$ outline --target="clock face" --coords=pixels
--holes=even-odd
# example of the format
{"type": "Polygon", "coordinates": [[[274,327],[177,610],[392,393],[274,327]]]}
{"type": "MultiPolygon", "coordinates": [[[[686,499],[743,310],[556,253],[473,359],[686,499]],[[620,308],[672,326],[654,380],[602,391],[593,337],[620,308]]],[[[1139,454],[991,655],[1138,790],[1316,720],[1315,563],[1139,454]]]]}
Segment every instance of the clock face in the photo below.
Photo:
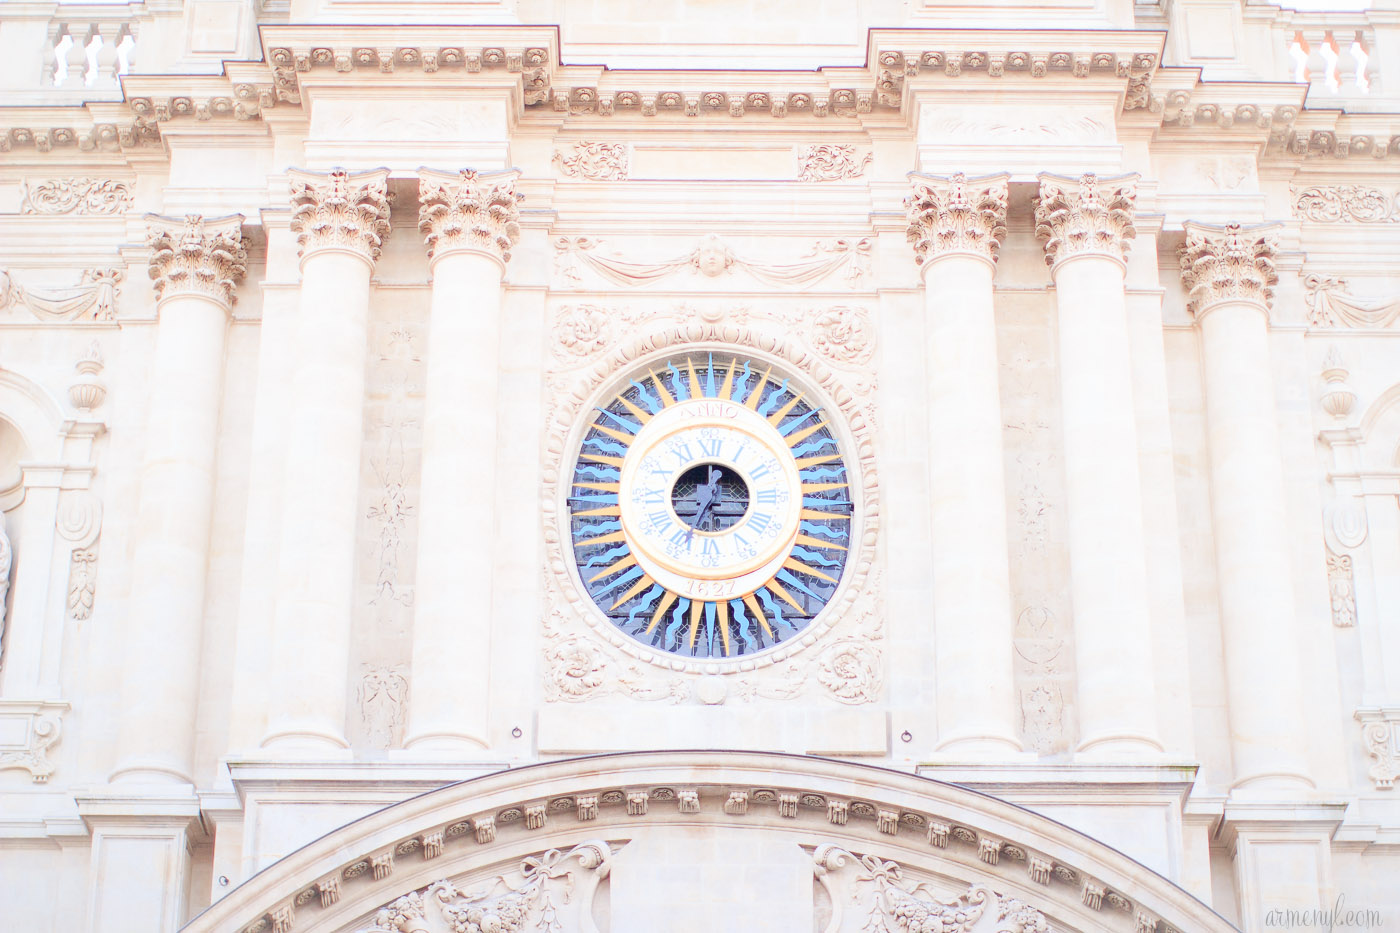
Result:
{"type": "Polygon", "coordinates": [[[569,499],[574,554],[585,588],[599,609],[625,634],[651,648],[684,657],[724,659],[754,654],[784,642],[805,629],[836,592],[847,558],[852,510],[847,473],[835,435],[824,417],[788,379],[750,361],[703,354],[666,361],[631,380],[628,387],[598,411],[581,444],[569,499]]]}

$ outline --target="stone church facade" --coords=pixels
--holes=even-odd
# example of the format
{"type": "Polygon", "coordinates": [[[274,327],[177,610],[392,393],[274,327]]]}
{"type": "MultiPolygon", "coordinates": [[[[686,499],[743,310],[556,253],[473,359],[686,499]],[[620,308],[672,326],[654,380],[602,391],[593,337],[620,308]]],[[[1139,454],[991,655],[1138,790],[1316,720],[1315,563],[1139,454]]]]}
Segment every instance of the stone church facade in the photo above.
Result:
{"type": "Polygon", "coordinates": [[[1301,13],[1239,0],[590,3],[579,0],[147,0],[128,4],[9,3],[0,13],[0,849],[0,927],[37,933],[382,933],[765,930],[1145,933],[1389,928],[1400,916],[1400,117],[1400,17],[1388,2],[1357,13],[1301,13]]]}

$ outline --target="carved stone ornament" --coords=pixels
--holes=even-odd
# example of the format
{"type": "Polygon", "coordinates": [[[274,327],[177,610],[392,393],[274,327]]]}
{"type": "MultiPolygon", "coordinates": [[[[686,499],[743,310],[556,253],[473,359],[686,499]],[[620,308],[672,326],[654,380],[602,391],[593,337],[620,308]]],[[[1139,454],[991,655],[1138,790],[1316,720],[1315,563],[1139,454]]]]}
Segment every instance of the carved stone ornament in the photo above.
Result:
{"type": "Polygon", "coordinates": [[[62,179],[51,179],[34,184],[25,182],[22,187],[21,213],[48,215],[81,214],[120,214],[129,209],[134,198],[129,182],[106,179],[80,178],[62,179]]]}
{"type": "Polygon", "coordinates": [[[630,146],[624,143],[610,143],[581,141],[573,144],[567,154],[559,149],[554,152],[553,161],[562,174],[568,177],[597,181],[619,181],[627,179],[629,174],[630,146]]]}
{"type": "Polygon", "coordinates": [[[1338,555],[1328,551],[1327,558],[1327,570],[1329,593],[1333,624],[1338,627],[1350,627],[1356,624],[1356,609],[1352,557],[1346,554],[1338,555]]]}
{"type": "Polygon", "coordinates": [[[806,288],[844,268],[849,287],[858,287],[869,272],[872,245],[870,239],[848,240],[819,240],[799,261],[788,263],[765,263],[739,257],[717,234],[708,234],[688,253],[665,260],[643,262],[605,256],[599,251],[600,241],[590,237],[559,237],[554,240],[556,272],[567,282],[580,282],[580,268],[586,268],[615,284],[635,287],[652,283],[684,271],[714,279],[740,269],[766,285],[784,288],[806,288]]]}
{"type": "Polygon", "coordinates": [[[862,307],[834,306],[803,316],[807,323],[806,336],[810,344],[820,353],[834,363],[847,366],[861,366],[870,362],[875,348],[875,328],[870,313],[862,307]]]}
{"type": "Polygon", "coordinates": [[[518,871],[499,875],[485,883],[464,891],[445,879],[399,898],[377,911],[373,924],[360,933],[515,933],[527,930],[560,930],[597,931],[591,919],[593,893],[610,871],[612,851],[607,841],[591,840],[564,852],[554,848],[521,861],[518,871]]]}
{"type": "Polygon", "coordinates": [[[1391,790],[1400,771],[1400,708],[1364,708],[1356,711],[1355,717],[1362,725],[1362,740],[1364,749],[1372,761],[1368,774],[1377,790],[1391,790]]]}
{"type": "Polygon", "coordinates": [[[1034,211],[1036,237],[1045,243],[1047,265],[1053,268],[1070,259],[1086,255],[1099,256],[1125,263],[1131,239],[1136,236],[1134,220],[1137,175],[1133,174],[1101,179],[1092,173],[1073,178],[1042,173],[1034,211]]]}
{"type": "Polygon", "coordinates": [[[855,145],[822,143],[802,146],[797,150],[798,168],[797,180],[803,182],[817,182],[841,180],[862,177],[873,158],[873,153],[867,151],[862,157],[855,145]]]}
{"type": "Polygon", "coordinates": [[[974,884],[959,896],[943,896],[926,882],[909,880],[901,864],[868,854],[859,856],[835,845],[822,844],[813,852],[814,874],[829,896],[832,911],[823,933],[855,933],[859,931],[879,931],[883,933],[1050,933],[1050,925],[1042,912],[1013,897],[999,895],[986,885],[974,884]]]}
{"type": "Polygon", "coordinates": [[[1308,273],[1304,279],[1309,326],[1329,328],[1349,327],[1362,328],[1387,328],[1400,318],[1400,298],[1365,299],[1352,295],[1347,279],[1308,273]]]}
{"type": "Polygon", "coordinates": [[[510,260],[510,251],[519,238],[519,204],[523,196],[515,192],[515,183],[520,174],[518,170],[482,173],[467,169],[453,173],[422,169],[420,173],[420,196],[419,229],[424,234],[429,261],[455,251],[473,251],[487,254],[504,264],[510,260]]]}
{"type": "Polygon", "coordinates": [[[0,268],[0,312],[12,307],[24,307],[42,321],[67,321],[83,319],[105,321],[114,319],[119,291],[118,284],[124,279],[124,271],[116,268],[83,270],[77,286],[53,288],[20,287],[6,270],[0,268]]]}
{"type": "Polygon", "coordinates": [[[1223,302],[1248,302],[1258,305],[1267,313],[1272,303],[1274,286],[1279,281],[1274,261],[1279,247],[1274,225],[1244,226],[1233,224],[1221,227],[1188,222],[1185,226],[1186,242],[1180,252],[1181,275],[1188,293],[1187,306],[1192,314],[1199,316],[1215,304],[1223,302]]]}
{"type": "Polygon", "coordinates": [[[969,178],[959,173],[948,177],[912,175],[913,193],[904,201],[909,221],[907,235],[914,248],[916,263],[922,266],[943,256],[954,254],[970,255],[995,263],[1000,245],[1007,232],[1006,221],[1009,176],[1005,174],[969,178]]]}
{"type": "Polygon", "coordinates": [[[1383,224],[1400,222],[1400,195],[1388,195],[1377,188],[1354,185],[1317,185],[1292,190],[1294,216],[1316,223],[1340,223],[1383,224]]]}
{"type": "Polygon", "coordinates": [[[350,173],[340,168],[324,174],[292,169],[288,173],[292,213],[290,227],[298,236],[299,254],[303,259],[318,249],[340,249],[357,253],[373,263],[379,258],[384,237],[388,236],[390,208],[387,187],[388,169],[350,173]]]}
{"type": "Polygon", "coordinates": [[[1323,362],[1322,376],[1325,382],[1319,400],[1323,408],[1337,420],[1344,421],[1350,413],[1357,398],[1357,394],[1347,382],[1348,372],[1337,345],[1333,344],[1328,349],[1323,362]]]}
{"type": "Polygon", "coordinates": [[[149,275],[153,281],[157,301],[182,295],[202,295],[230,307],[236,302],[235,288],[246,272],[247,244],[241,233],[243,216],[235,215],[206,220],[200,215],[187,215],[182,219],[149,214],[145,218],[148,225],[148,244],[153,250],[149,265],[149,275]]]}
{"type": "Polygon", "coordinates": [[[100,346],[94,339],[84,355],[74,364],[79,377],[69,386],[69,398],[75,409],[88,413],[101,406],[107,394],[107,390],[100,377],[104,367],[104,361],[100,346]]]}
{"type": "Polygon", "coordinates": [[[47,757],[48,751],[61,737],[61,717],[68,708],[68,703],[36,702],[17,700],[0,700],[0,771],[14,769],[28,771],[34,783],[46,783],[54,771],[54,765],[47,757]]]}

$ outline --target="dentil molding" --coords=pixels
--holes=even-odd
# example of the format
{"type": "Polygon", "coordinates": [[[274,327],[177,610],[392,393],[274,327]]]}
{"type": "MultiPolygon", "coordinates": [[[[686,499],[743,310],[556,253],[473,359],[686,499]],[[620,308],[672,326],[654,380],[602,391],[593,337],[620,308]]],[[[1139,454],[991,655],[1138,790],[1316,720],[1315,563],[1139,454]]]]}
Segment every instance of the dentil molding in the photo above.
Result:
{"type": "Polygon", "coordinates": [[[241,234],[243,215],[207,219],[194,213],[181,219],[149,214],[145,217],[148,227],[148,244],[153,250],[149,263],[149,273],[153,282],[157,302],[182,295],[203,295],[229,308],[236,302],[235,288],[246,272],[247,242],[241,234]]]}

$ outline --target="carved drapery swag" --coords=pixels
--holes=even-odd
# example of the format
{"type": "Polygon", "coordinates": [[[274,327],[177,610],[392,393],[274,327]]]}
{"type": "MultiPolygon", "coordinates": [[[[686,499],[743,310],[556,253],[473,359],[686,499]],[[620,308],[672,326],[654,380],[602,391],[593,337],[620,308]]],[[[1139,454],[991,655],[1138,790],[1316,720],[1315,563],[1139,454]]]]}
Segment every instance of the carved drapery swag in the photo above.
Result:
{"type": "Polygon", "coordinates": [[[337,248],[357,253],[373,263],[379,258],[384,238],[388,236],[390,208],[387,187],[388,169],[352,173],[337,169],[325,174],[293,169],[288,171],[292,212],[290,229],[298,235],[299,255],[304,258],[315,250],[337,248]]]}
{"type": "Polygon", "coordinates": [[[1238,225],[1214,226],[1187,222],[1185,228],[1187,239],[1180,252],[1180,270],[1188,295],[1188,312],[1198,316],[1212,305],[1227,301],[1250,302],[1267,311],[1272,305],[1273,287],[1278,281],[1275,260],[1278,248],[1276,225],[1244,226],[1238,225]]]}
{"type": "Polygon", "coordinates": [[[948,177],[915,175],[911,177],[914,193],[904,201],[909,221],[907,236],[914,248],[916,264],[923,265],[948,254],[968,254],[995,263],[1001,243],[1007,232],[1006,223],[1009,176],[1005,174],[968,178],[961,172],[948,177]]]}
{"type": "Polygon", "coordinates": [[[520,174],[518,170],[482,173],[471,170],[444,172],[423,169],[420,173],[420,197],[419,230],[424,234],[429,260],[458,249],[485,253],[504,263],[509,261],[511,249],[520,238],[519,205],[524,198],[514,190],[520,174]]]}
{"type": "Polygon", "coordinates": [[[48,179],[32,185],[25,181],[22,187],[23,199],[21,205],[21,214],[63,215],[68,214],[120,214],[130,208],[133,198],[130,183],[109,179],[78,178],[48,179]]]}
{"type": "Polygon", "coordinates": [[[737,269],[743,270],[761,282],[776,287],[807,287],[844,267],[851,286],[858,285],[869,269],[871,245],[869,239],[849,240],[818,240],[809,253],[797,262],[773,264],[747,260],[736,255],[718,235],[708,233],[695,249],[684,255],[656,262],[638,262],[602,256],[595,251],[600,242],[590,237],[560,237],[555,240],[556,267],[565,278],[578,280],[578,265],[584,265],[609,281],[620,285],[639,286],[658,281],[686,268],[711,278],[737,269]]]}
{"type": "Polygon", "coordinates": [[[82,272],[79,284],[75,286],[51,288],[20,287],[5,270],[0,270],[0,312],[11,306],[28,308],[39,320],[52,321],[73,320],[84,317],[101,321],[114,319],[119,284],[124,278],[123,270],[115,268],[103,269],[89,269],[82,272]]]}
{"type": "Polygon", "coordinates": [[[179,295],[199,295],[211,298],[230,308],[236,300],[234,290],[246,272],[247,242],[241,235],[242,214],[206,220],[200,215],[188,215],[182,219],[147,214],[148,244],[153,250],[149,263],[149,275],[153,281],[157,301],[179,295]]]}
{"type": "Polygon", "coordinates": [[[1304,283],[1307,296],[1309,325],[1319,327],[1366,327],[1379,328],[1388,327],[1400,318],[1400,297],[1380,299],[1362,299],[1350,294],[1347,279],[1314,274],[1305,276],[1304,283]]]}
{"type": "Polygon", "coordinates": [[[1046,263],[1053,268],[1065,261],[1083,255],[1102,256],[1125,263],[1130,244],[1136,233],[1133,217],[1136,195],[1137,174],[1100,179],[1092,173],[1073,178],[1048,174],[1041,174],[1039,196],[1035,201],[1034,214],[1037,238],[1045,242],[1046,263]]]}

